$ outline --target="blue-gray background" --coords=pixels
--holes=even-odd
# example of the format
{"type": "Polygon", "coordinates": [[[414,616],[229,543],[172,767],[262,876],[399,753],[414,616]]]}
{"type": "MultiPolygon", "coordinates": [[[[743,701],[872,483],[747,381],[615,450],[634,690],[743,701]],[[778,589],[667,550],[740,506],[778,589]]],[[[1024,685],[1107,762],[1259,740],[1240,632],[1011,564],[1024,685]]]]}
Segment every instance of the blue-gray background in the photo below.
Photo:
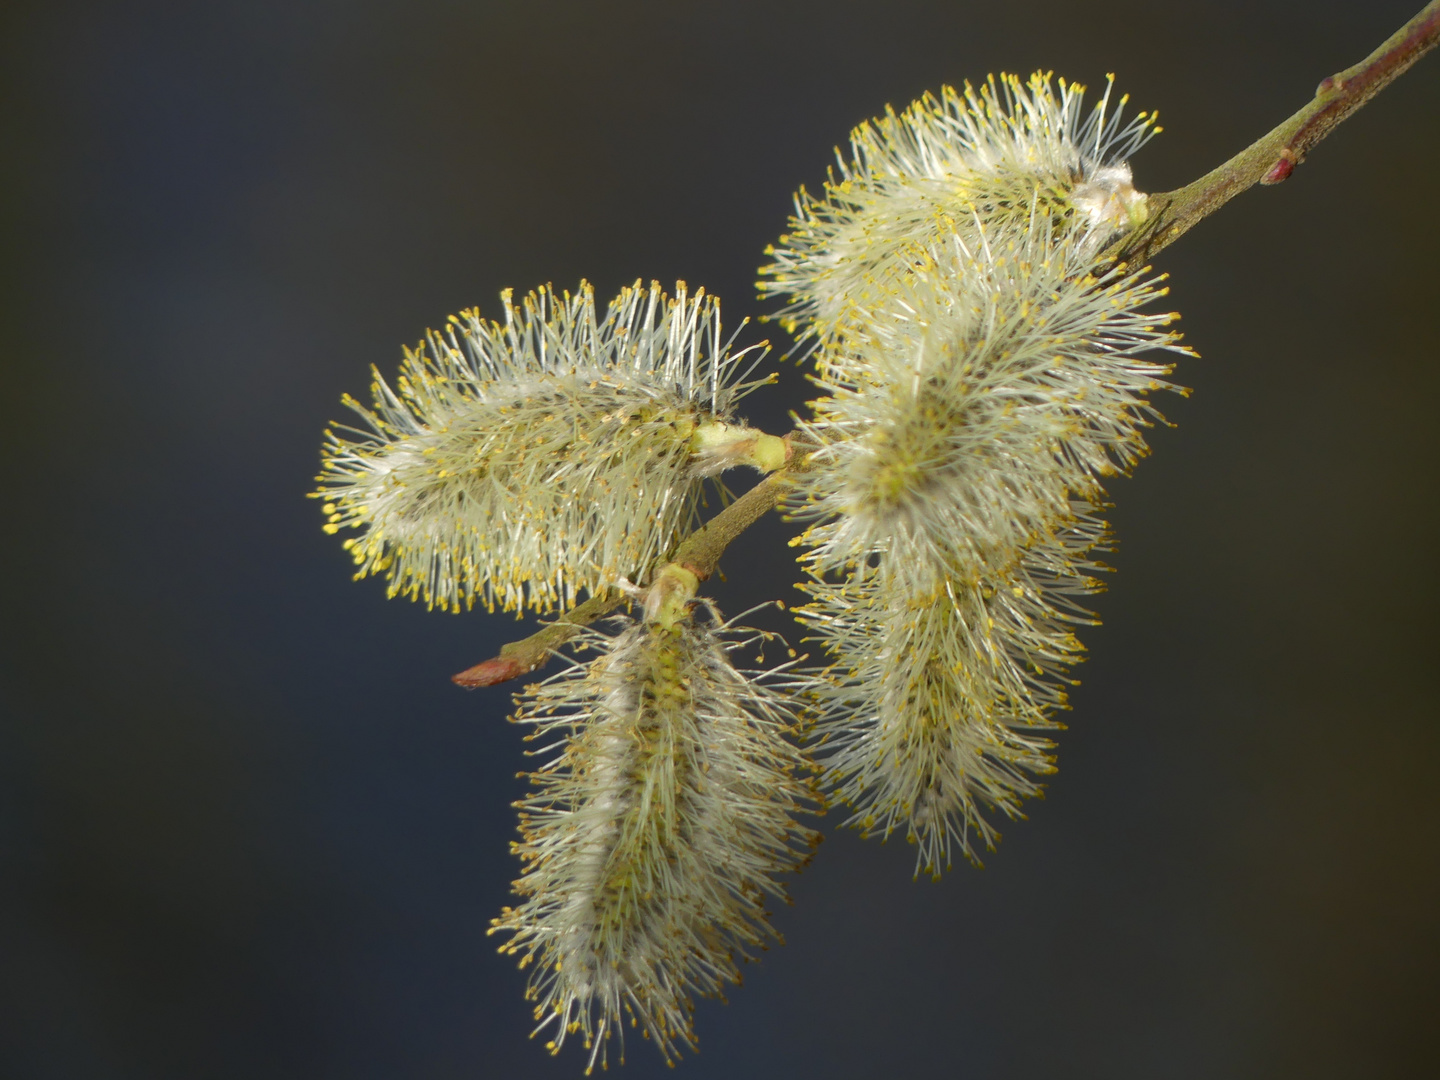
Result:
{"type": "MultiPolygon", "coordinates": [[[[751,282],[800,182],[814,187],[853,122],[950,80],[1044,67],[1096,86],[1107,71],[1168,129],[1134,163],[1142,190],[1188,182],[1301,105],[1319,78],[1358,59],[1410,15],[1418,0],[1354,3],[528,2],[251,0],[180,4],[9,3],[0,30],[4,556],[0,755],[0,1074],[9,1079],[575,1077],[580,1055],[551,1060],[530,1040],[520,974],[483,934],[517,869],[507,851],[523,759],[505,688],[462,694],[447,679],[523,629],[504,617],[436,615],[349,579],[349,563],[307,499],[323,424],[424,332],[464,305],[495,313],[501,287],[682,278],[722,295],[730,321],[761,312],[751,282]]],[[[959,867],[939,885],[911,882],[912,850],[833,832],[778,919],[790,944],[767,954],[727,1005],[700,1005],[701,1053],[680,1065],[686,1077],[1392,1077],[1433,1075],[1440,929],[1437,882],[1436,443],[1440,58],[1430,57],[1327,141],[1285,186],[1251,191],[1160,257],[1197,359],[1179,377],[1197,393],[1161,403],[1179,428],[1155,432],[1156,455],[1113,491],[1121,549],[1052,786],[981,871],[959,867]]],[[[730,612],[783,590],[791,576],[777,525],[737,543],[716,594],[730,612]]],[[[749,418],[779,431],[804,389],[794,372],[749,418]]],[[[664,1068],[642,1042],[623,1074],[639,1080],[664,1068]]]]}

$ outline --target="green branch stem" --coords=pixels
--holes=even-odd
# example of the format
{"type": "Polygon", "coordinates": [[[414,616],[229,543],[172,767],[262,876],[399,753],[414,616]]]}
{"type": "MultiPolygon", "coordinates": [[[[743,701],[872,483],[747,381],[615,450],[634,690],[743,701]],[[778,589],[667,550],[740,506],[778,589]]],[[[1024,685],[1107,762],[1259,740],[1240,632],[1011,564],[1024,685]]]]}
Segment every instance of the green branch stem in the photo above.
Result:
{"type": "MultiPolygon", "coordinates": [[[[1433,0],[1363,61],[1321,81],[1312,100],[1287,120],[1222,165],[1181,189],[1147,196],[1147,218],[1109,248],[1106,257],[1131,263],[1143,263],[1250,186],[1281,183],[1321,140],[1440,42],[1440,0],[1433,0]]],[[[703,581],[713,574],[730,542],[778,505],[787,476],[804,469],[807,455],[792,453],[789,461],[680,542],[667,560],[690,571],[703,581]]],[[[612,612],[627,600],[619,589],[612,588],[595,595],[525,639],[505,645],[499,655],[452,677],[462,687],[481,687],[503,682],[534,671],[584,626],[612,612]]]]}
{"type": "Polygon", "coordinates": [[[1220,207],[1255,184],[1270,185],[1284,181],[1320,141],[1426,53],[1440,44],[1440,0],[1434,0],[1362,61],[1321,81],[1309,103],[1260,139],[1206,175],[1179,189],[1147,196],[1148,219],[1110,247],[1108,255],[1122,262],[1147,261],[1220,207]]]}

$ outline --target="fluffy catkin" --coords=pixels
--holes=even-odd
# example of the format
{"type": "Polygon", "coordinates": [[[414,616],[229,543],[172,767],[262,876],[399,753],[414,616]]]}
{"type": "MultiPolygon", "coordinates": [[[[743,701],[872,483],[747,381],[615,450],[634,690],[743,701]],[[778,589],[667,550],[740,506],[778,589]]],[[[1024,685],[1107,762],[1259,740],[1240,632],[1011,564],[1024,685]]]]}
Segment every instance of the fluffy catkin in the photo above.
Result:
{"type": "Polygon", "coordinates": [[[1079,269],[1073,241],[1053,243],[1044,227],[981,236],[968,247],[956,236],[926,251],[927,272],[895,287],[889,303],[843,333],[816,382],[824,392],[801,427],[814,451],[810,469],[794,480],[791,512],[817,520],[802,538],[808,564],[821,573],[840,571],[882,552],[901,579],[911,567],[924,588],[940,567],[1004,574],[1033,542],[1072,519],[1074,501],[1101,502],[1103,477],[1130,469],[1147,451],[1143,430],[1158,416],[1147,396],[1169,385],[1170,366],[1143,357],[1154,349],[1185,351],[1169,328],[1175,314],[1143,310],[1167,292],[1142,274],[1079,269]]]}
{"type": "Polygon", "coordinates": [[[372,409],[345,398],[367,427],[327,431],[318,497],[326,500],[327,532],[356,527],[361,533],[346,541],[362,576],[384,574],[392,596],[402,594],[451,611],[479,602],[487,607],[553,609],[626,576],[640,580],[694,518],[704,476],[754,460],[756,441],[770,438],[733,423],[734,402],[767,379],[745,381],[763,352],[733,351],[721,335],[719,301],[678,284],[675,297],[636,282],[597,317],[592,289],[584,282],[575,295],[540,288],[515,305],[505,292],[503,322],[488,321],[469,309],[406,356],[394,389],[375,372],[372,409]]]}
{"type": "Polygon", "coordinates": [[[583,1037],[591,1065],[606,1061],[609,1036],[620,1034],[627,1015],[670,1061],[682,1045],[693,1046],[692,995],[714,995],[740,978],[738,963],[773,936],[764,900],[785,895],[777,875],[800,868],[817,838],[794,820],[813,792],[798,775],[804,759],[784,737],[796,724],[785,689],[734,668],[727,653],[755,634],[707,624],[708,609],[687,610],[668,603],[643,621],[624,620],[615,636],[591,635],[602,655],[525,691],[515,719],[538,727],[532,738],[553,738],[562,752],[532,776],[534,791],[520,804],[522,840],[514,846],[526,866],[514,888],[525,902],[498,917],[493,929],[512,934],[502,951],[522,954],[522,966],[535,963],[528,989],[541,1030],[554,1023],[553,1052],[574,1032],[583,1037]]]}
{"type": "Polygon", "coordinates": [[[1072,232],[1091,255],[1120,229],[1145,218],[1144,196],[1135,191],[1125,159],[1158,130],[1153,112],[1123,122],[1124,97],[1111,109],[1111,82],[1088,116],[1083,110],[1084,87],[1061,79],[1056,90],[1049,74],[1036,72],[1025,84],[1011,74],[921,98],[899,115],[889,108],[883,117],[860,124],[851,134],[849,159],[841,155],[819,198],[799,190],[789,232],[766,252],[773,260],[761,269],[760,292],[790,301],[778,318],[802,342],[825,344],[850,320],[863,320],[862,308],[881,302],[891,287],[911,273],[926,247],[955,233],[969,236],[977,226],[992,232],[1025,228],[1032,216],[1044,217],[1055,232],[1072,232]]]}
{"type": "Polygon", "coordinates": [[[1081,506],[1070,524],[1034,541],[1003,574],[979,568],[936,570],[928,585],[918,583],[914,566],[898,566],[887,556],[838,580],[814,580],[803,586],[813,600],[797,613],[833,659],[821,675],[819,718],[815,725],[822,763],[839,799],[852,808],[848,824],[884,838],[898,830],[917,847],[916,871],[937,876],[950,865],[952,845],[977,863],[977,841],[992,849],[998,834],[986,811],[1021,818],[1020,802],[1040,792],[1038,778],[1055,771],[1048,732],[1061,727],[1053,715],[1065,707],[1069,670],[1084,652],[1073,629],[1095,621],[1079,599],[1099,588],[1090,552],[1103,537],[1103,524],[1081,506]]]}
{"type": "Polygon", "coordinates": [[[954,844],[973,860],[976,838],[989,846],[997,835],[982,814],[987,807],[1013,818],[1053,765],[1045,732],[1066,702],[1067,671],[1081,656],[1075,625],[1093,621],[1077,599],[1097,586],[1089,553],[1104,537],[1102,477],[1130,469],[1147,450],[1142,430],[1158,416],[1146,395],[1166,387],[1170,367],[1142,357],[1149,350],[1185,351],[1169,328],[1175,316],[1147,308],[1166,291],[1142,273],[1092,269],[1079,236],[1053,232],[1051,219],[1036,216],[1023,230],[1011,224],[951,235],[922,248],[913,273],[892,283],[886,300],[843,328],[826,347],[812,419],[802,424],[812,466],[793,481],[790,510],[815,522],[801,537],[813,601],[800,613],[830,654],[818,735],[829,777],[860,828],[886,835],[898,829],[919,845],[917,868],[939,874],[954,844]]]}

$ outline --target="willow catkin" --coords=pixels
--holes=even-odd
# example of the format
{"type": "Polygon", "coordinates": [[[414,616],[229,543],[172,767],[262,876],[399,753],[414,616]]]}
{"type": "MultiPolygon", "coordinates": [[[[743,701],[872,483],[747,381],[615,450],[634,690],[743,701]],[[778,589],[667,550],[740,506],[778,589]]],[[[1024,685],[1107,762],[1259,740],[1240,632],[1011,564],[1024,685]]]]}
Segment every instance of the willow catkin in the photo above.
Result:
{"type": "Polygon", "coordinates": [[[778,440],[743,427],[732,416],[736,401],[769,379],[747,380],[764,351],[736,350],[721,335],[719,301],[678,284],[675,297],[636,282],[598,318],[589,284],[573,295],[540,288],[515,305],[506,291],[503,322],[488,321],[468,310],[407,355],[394,389],[376,372],[371,409],[345,398],[367,429],[333,428],[327,435],[317,497],[326,499],[327,531],[359,529],[345,544],[359,569],[356,576],[384,575],[391,595],[405,595],[451,611],[481,603],[488,608],[552,610],[627,576],[640,581],[695,517],[703,477],[740,463],[773,468],[782,452],[778,440]]]}
{"type": "MultiPolygon", "coordinates": [[[[591,634],[587,642],[601,654],[586,666],[577,664],[522,694],[515,720],[538,728],[531,738],[553,738],[560,754],[532,775],[533,791],[521,807],[521,839],[515,846],[526,868],[514,887],[524,903],[504,911],[493,927],[512,936],[503,949],[535,967],[528,988],[541,1029],[554,1028],[550,1048],[557,1052],[569,1034],[579,1034],[589,1052],[588,1065],[606,1062],[609,1042],[629,1018],[669,1061],[683,1045],[693,1046],[692,996],[717,994],[740,978],[738,963],[775,936],[765,912],[766,898],[784,898],[780,875],[800,868],[817,838],[794,819],[812,796],[800,752],[785,739],[797,723],[791,703],[797,677],[740,671],[728,654],[756,634],[730,625],[715,626],[711,609],[689,604],[682,594],[659,596],[641,620],[623,619],[615,635],[591,634]]],[[[651,598],[688,573],[673,566],[662,574],[651,598]]]]}

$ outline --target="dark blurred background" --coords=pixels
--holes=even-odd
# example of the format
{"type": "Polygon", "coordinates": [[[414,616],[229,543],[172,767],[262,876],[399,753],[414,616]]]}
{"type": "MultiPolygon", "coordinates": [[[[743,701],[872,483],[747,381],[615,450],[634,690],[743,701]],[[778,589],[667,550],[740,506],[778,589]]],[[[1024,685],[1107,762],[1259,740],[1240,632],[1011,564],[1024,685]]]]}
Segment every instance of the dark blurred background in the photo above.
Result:
{"type": "MultiPolygon", "coordinates": [[[[531,1040],[521,974],[484,933],[518,869],[507,851],[524,760],[505,688],[464,694],[447,678],[526,630],[504,616],[432,614],[350,578],[350,564],[308,500],[323,425],[426,329],[465,305],[496,313],[500,288],[684,278],[723,296],[730,323],[762,311],[751,286],[763,247],[783,230],[793,188],[816,185],[852,123],[946,82],[1041,67],[1097,86],[1108,72],[1168,129],[1133,162],[1142,190],[1172,189],[1206,171],[1303,104],[1320,78],[1359,59],[1414,12],[1420,0],[1301,3],[642,2],[499,3],[482,0],[220,0],[195,3],[8,3],[0,22],[4,563],[0,749],[0,1076],[18,1079],[576,1077],[579,1050],[553,1061],[531,1040]]],[[[1440,57],[1429,57],[1342,128],[1282,187],[1252,190],[1160,257],[1196,359],[1179,376],[1196,394],[1160,403],[1179,427],[1155,432],[1155,456],[1113,490],[1121,548],[1051,787],[979,872],[960,865],[939,885],[911,882],[913,850],[834,831],[778,919],[790,944],[767,955],[728,1004],[699,1006],[700,1054],[681,1063],[684,1077],[1431,1077],[1439,1009],[1436,448],[1440,57]]],[[[794,573],[772,522],[739,542],[714,593],[730,612],[784,591],[794,573]]],[[[780,431],[805,388],[790,364],[780,389],[748,406],[751,420],[780,431]]],[[[661,1075],[652,1047],[633,1044],[624,1077],[661,1075]]]]}

